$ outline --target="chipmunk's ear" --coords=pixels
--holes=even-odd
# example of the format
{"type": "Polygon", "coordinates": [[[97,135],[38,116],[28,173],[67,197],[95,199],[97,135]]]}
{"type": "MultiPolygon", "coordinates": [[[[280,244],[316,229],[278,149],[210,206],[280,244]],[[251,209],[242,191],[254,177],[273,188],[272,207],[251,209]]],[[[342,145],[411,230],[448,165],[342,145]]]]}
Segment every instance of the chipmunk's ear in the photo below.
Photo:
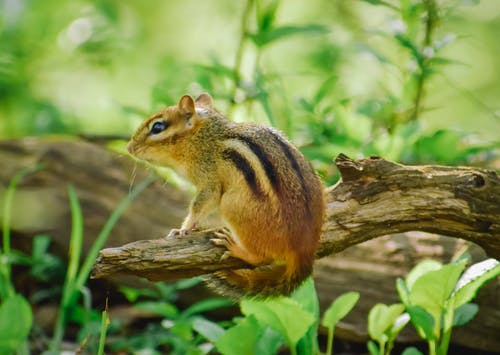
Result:
{"type": "Polygon", "coordinates": [[[178,104],[178,108],[181,114],[184,118],[189,119],[194,115],[195,111],[195,104],[192,97],[188,95],[184,95],[179,101],[178,104]]]}
{"type": "Polygon", "coordinates": [[[201,93],[195,101],[196,105],[199,106],[203,107],[212,108],[213,102],[211,97],[208,93],[204,92],[205,93],[201,93]]]}

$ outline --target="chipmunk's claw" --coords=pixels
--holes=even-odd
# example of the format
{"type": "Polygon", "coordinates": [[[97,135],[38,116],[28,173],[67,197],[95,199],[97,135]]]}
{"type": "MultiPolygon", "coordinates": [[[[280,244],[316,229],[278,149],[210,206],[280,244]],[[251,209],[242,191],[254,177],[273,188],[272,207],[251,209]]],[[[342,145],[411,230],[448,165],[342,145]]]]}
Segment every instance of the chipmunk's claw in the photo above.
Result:
{"type": "Polygon", "coordinates": [[[235,244],[234,240],[229,230],[225,228],[215,231],[214,233],[216,237],[217,238],[211,238],[210,241],[216,245],[219,246],[223,246],[227,249],[221,257],[219,261],[223,261],[231,257],[235,257],[231,251],[231,249],[235,244]]]}

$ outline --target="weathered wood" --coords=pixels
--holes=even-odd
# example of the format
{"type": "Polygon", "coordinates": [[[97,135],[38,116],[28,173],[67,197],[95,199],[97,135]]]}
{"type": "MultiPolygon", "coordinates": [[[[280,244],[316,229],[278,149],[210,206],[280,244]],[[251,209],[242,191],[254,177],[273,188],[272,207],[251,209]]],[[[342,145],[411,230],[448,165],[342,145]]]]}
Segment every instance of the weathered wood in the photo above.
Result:
{"type": "MultiPolygon", "coordinates": [[[[354,161],[341,154],[335,161],[342,175],[342,181],[326,190],[327,212],[320,245],[317,253],[318,258],[341,251],[349,247],[380,236],[409,231],[423,231],[465,239],[481,246],[490,257],[500,258],[500,178],[495,171],[463,167],[427,166],[407,166],[390,162],[379,158],[371,158],[354,161]]],[[[232,259],[220,260],[225,248],[214,246],[210,241],[211,233],[202,231],[180,238],[139,241],[116,248],[102,250],[93,270],[93,277],[101,277],[120,272],[126,272],[146,277],[151,280],[167,280],[204,274],[223,269],[248,266],[239,260],[232,259]]]]}

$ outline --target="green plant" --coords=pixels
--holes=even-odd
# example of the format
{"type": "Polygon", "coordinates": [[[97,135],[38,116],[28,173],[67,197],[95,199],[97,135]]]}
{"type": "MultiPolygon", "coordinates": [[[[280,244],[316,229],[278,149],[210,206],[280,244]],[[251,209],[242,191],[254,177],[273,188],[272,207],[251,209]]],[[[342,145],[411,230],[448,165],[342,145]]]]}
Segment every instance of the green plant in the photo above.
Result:
{"type": "Polygon", "coordinates": [[[154,288],[141,289],[124,287],[120,289],[130,302],[134,302],[134,308],[142,312],[153,316],[162,318],[161,322],[149,323],[145,330],[131,336],[111,342],[111,348],[117,351],[149,352],[156,353],[160,350],[166,351],[170,354],[207,354],[214,346],[203,341],[207,339],[213,342],[223,332],[223,328],[217,324],[203,317],[202,313],[233,305],[229,300],[222,298],[210,298],[199,301],[182,310],[175,304],[180,291],[197,285],[201,280],[200,278],[194,278],[171,283],[155,283],[154,288]]]}
{"type": "MultiPolygon", "coordinates": [[[[318,336],[317,331],[319,324],[319,303],[312,278],[308,278],[290,297],[280,297],[261,301],[249,299],[242,300],[240,306],[244,317],[235,319],[235,325],[222,333],[218,334],[215,343],[217,350],[224,355],[243,354],[276,354],[281,347],[286,346],[292,354],[319,354],[319,349],[317,341],[318,336]]],[[[355,292],[350,292],[339,297],[328,309],[323,316],[322,325],[329,329],[329,343],[327,353],[332,354],[333,330],[338,321],[347,315],[352,309],[359,298],[359,294],[355,292]]]]}
{"type": "Polygon", "coordinates": [[[75,190],[71,185],[68,188],[68,195],[70,200],[72,224],[69,249],[69,258],[66,276],[64,283],[61,303],[54,331],[54,335],[48,353],[55,354],[59,352],[61,342],[63,338],[66,323],[77,301],[80,294],[85,298],[87,294],[84,290],[84,286],[90,274],[92,266],[97,256],[99,251],[104,245],[112,229],[126,208],[132,200],[150,184],[153,180],[150,178],[143,181],[134,188],[121,202],[113,212],[96,238],[80,266],[80,257],[82,248],[83,232],[83,218],[81,210],[75,190]]]}
{"type": "Polygon", "coordinates": [[[280,297],[261,301],[249,299],[242,300],[240,304],[241,311],[245,317],[236,319],[236,325],[225,331],[215,343],[218,351],[225,355],[240,354],[275,354],[281,346],[286,345],[290,350],[292,354],[312,354],[317,352],[317,329],[319,314],[319,308],[316,293],[312,279],[307,279],[300,288],[289,297],[280,297]]]}
{"type": "Polygon", "coordinates": [[[368,328],[369,336],[377,342],[369,341],[368,346],[371,355],[383,355],[390,354],[393,347],[394,340],[401,330],[407,325],[410,320],[410,316],[406,313],[403,313],[405,309],[404,305],[398,303],[389,306],[382,304],[375,305],[370,311],[368,317],[368,328]]]}
{"type": "Polygon", "coordinates": [[[25,354],[29,353],[29,348],[26,340],[30,331],[33,317],[31,308],[24,296],[15,293],[15,289],[12,281],[11,268],[13,262],[12,257],[10,238],[10,225],[13,200],[17,186],[23,177],[42,168],[42,164],[37,166],[24,169],[14,176],[11,180],[5,194],[3,210],[4,212],[2,223],[2,248],[0,252],[0,353],[12,353],[16,351],[21,354],[25,354]]]}
{"type": "MultiPolygon", "coordinates": [[[[410,320],[420,336],[427,341],[430,355],[443,355],[447,354],[449,344],[453,327],[460,326],[470,321],[478,311],[478,305],[469,302],[473,299],[480,288],[488,281],[500,275],[500,264],[497,260],[489,259],[472,265],[464,272],[467,262],[467,257],[463,257],[451,263],[444,265],[436,261],[428,260],[421,262],[410,271],[406,278],[397,280],[397,290],[402,303],[389,306],[378,304],[371,309],[368,320],[368,329],[371,338],[375,340],[368,343],[370,354],[375,355],[390,354],[395,337],[410,320]]],[[[420,354],[418,350],[410,347],[404,354],[420,354]]]]}
{"type": "Polygon", "coordinates": [[[336,324],[348,314],[353,308],[356,304],[359,299],[360,295],[358,292],[349,292],[340,296],[335,300],[332,303],[323,315],[322,324],[324,326],[328,329],[328,334],[327,349],[326,354],[333,354],[333,345],[334,331],[336,324]]]}

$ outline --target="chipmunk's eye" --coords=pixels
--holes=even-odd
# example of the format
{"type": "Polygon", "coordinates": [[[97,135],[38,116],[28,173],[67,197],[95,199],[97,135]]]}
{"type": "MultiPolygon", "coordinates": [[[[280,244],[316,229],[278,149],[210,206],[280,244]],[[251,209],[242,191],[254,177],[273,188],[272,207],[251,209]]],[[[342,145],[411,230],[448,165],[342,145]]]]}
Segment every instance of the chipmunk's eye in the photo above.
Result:
{"type": "Polygon", "coordinates": [[[150,130],[150,134],[158,134],[167,129],[168,125],[167,122],[163,121],[157,121],[151,126],[150,130]]]}

